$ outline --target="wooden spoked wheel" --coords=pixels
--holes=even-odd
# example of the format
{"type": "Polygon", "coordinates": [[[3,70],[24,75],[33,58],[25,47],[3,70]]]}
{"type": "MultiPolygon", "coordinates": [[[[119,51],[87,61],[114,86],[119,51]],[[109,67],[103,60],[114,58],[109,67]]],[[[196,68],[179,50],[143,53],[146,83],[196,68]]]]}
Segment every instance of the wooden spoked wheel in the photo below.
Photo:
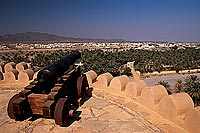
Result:
{"type": "Polygon", "coordinates": [[[13,101],[14,101],[20,97],[19,94],[15,94],[10,100],[8,104],[7,110],[8,116],[12,119],[16,119],[16,117],[13,110],[13,104],[12,106],[13,101]]]}
{"type": "Polygon", "coordinates": [[[77,92],[78,94],[81,98],[85,98],[86,96],[87,88],[89,87],[86,75],[84,75],[79,77],[78,76],[77,85],[77,92]]]}
{"type": "Polygon", "coordinates": [[[57,101],[54,112],[54,117],[56,124],[63,126],[67,126],[69,122],[69,117],[70,117],[69,113],[70,109],[70,103],[68,99],[66,98],[61,98],[57,101]]]}

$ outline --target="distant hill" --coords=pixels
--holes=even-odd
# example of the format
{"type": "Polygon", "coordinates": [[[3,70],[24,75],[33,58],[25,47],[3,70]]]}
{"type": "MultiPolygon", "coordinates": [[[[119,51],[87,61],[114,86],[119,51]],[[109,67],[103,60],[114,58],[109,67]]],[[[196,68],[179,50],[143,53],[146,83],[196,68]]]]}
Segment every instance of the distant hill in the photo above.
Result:
{"type": "Polygon", "coordinates": [[[126,40],[120,39],[98,39],[80,38],[68,37],[58,36],[50,34],[45,33],[33,32],[26,32],[26,33],[8,34],[0,36],[0,42],[3,43],[42,43],[59,42],[123,42],[126,40]]]}

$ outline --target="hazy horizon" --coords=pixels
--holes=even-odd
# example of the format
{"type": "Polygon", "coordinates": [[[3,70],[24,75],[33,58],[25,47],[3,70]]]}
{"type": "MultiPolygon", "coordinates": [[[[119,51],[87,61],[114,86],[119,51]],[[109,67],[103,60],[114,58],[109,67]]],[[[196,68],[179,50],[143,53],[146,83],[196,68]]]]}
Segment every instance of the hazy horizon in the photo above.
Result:
{"type": "Polygon", "coordinates": [[[196,0],[166,0],[161,2],[161,0],[94,0],[55,0],[48,0],[48,2],[39,0],[9,0],[0,2],[0,14],[1,18],[0,25],[0,35],[29,32],[38,32],[52,34],[60,36],[82,38],[123,39],[129,41],[148,41],[191,42],[200,42],[200,14],[199,16],[200,8],[200,1],[196,0]]]}

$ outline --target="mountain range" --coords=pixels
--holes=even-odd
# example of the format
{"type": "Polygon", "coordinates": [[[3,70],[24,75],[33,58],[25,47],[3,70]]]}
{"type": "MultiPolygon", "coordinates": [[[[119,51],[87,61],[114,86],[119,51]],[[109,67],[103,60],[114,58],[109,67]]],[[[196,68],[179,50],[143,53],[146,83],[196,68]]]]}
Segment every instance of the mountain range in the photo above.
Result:
{"type": "Polygon", "coordinates": [[[67,37],[59,36],[51,34],[36,32],[28,32],[24,33],[8,34],[7,34],[0,36],[0,42],[3,43],[45,43],[62,42],[123,42],[126,40],[120,39],[99,39],[81,38],[67,37]]]}

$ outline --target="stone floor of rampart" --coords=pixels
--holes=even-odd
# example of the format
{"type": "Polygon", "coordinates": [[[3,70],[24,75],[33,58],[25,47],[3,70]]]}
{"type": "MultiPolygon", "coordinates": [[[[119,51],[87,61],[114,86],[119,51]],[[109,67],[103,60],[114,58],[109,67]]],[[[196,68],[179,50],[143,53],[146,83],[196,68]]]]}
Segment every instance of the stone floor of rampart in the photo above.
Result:
{"type": "Polygon", "coordinates": [[[133,107],[140,106],[132,102],[129,106],[128,101],[126,102],[126,106],[123,105],[124,99],[106,92],[101,91],[95,88],[92,93],[94,95],[88,100],[79,108],[75,114],[75,118],[73,119],[71,124],[67,127],[61,127],[58,125],[56,125],[53,119],[37,118],[38,117],[27,119],[24,121],[17,121],[10,119],[7,115],[7,105],[9,100],[12,96],[20,91],[20,89],[16,90],[11,88],[15,86],[10,85],[9,88],[4,88],[0,87],[0,133],[19,133],[23,132],[30,133],[45,133],[43,132],[58,133],[66,132],[73,133],[78,133],[82,132],[86,133],[101,132],[123,132],[127,133],[132,132],[143,132],[147,133],[162,132],[163,129],[167,129],[169,125],[156,126],[150,122],[146,118],[151,114],[142,109],[141,107],[139,112],[134,110],[133,107]]]}

